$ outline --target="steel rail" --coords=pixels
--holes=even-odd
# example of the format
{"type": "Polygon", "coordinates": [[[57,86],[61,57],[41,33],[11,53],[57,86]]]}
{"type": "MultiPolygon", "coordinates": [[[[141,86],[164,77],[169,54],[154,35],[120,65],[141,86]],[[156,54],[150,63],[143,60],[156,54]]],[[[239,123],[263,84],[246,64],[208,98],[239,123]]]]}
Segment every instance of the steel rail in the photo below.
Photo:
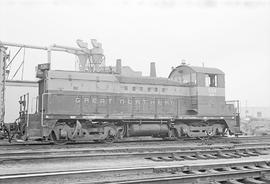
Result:
{"type": "Polygon", "coordinates": [[[46,160],[56,159],[89,158],[95,158],[95,159],[107,157],[109,158],[113,157],[114,158],[137,157],[146,159],[154,161],[170,161],[193,160],[213,159],[226,158],[233,158],[248,157],[253,156],[266,155],[270,153],[270,145],[266,146],[261,145],[257,146],[241,147],[199,147],[196,149],[182,149],[178,147],[156,147],[148,148],[144,147],[107,149],[98,149],[60,150],[40,150],[29,152],[30,151],[14,152],[0,152],[0,162],[15,161],[25,161],[29,160],[33,161],[46,160]]]}
{"type": "MultiPolygon", "coordinates": [[[[120,168],[100,169],[96,170],[90,169],[44,172],[40,171],[41,172],[24,173],[0,175],[0,182],[11,183],[17,181],[25,181],[28,183],[34,183],[38,181],[42,178],[46,178],[46,183],[54,183],[56,178],[68,176],[70,183],[79,178],[81,183],[85,178],[87,183],[116,183],[120,184],[127,183],[139,183],[143,184],[150,183],[162,183],[166,181],[171,181],[170,183],[196,182],[198,183],[214,181],[218,182],[220,181],[246,179],[262,177],[262,178],[270,174],[270,170],[269,161],[252,161],[248,162],[235,162],[216,164],[184,165],[186,166],[177,165],[154,167],[132,167],[120,168]]],[[[269,179],[268,177],[263,179],[269,179]]]]}
{"type": "MultiPolygon", "coordinates": [[[[255,141],[269,140],[269,144],[270,142],[270,136],[253,136],[249,137],[215,137],[208,139],[203,140],[199,140],[194,138],[182,138],[178,140],[163,140],[159,138],[156,138],[152,140],[147,139],[131,140],[122,140],[116,141],[113,143],[111,144],[124,143],[138,143],[165,142],[175,142],[176,144],[182,141],[186,142],[191,141],[196,141],[200,142],[205,141],[213,142],[226,141],[252,141],[250,140],[255,141]]],[[[0,147],[9,146],[11,147],[14,146],[28,145],[26,146],[34,145],[32,146],[38,145],[36,146],[43,145],[53,145],[53,142],[29,141],[24,141],[26,142],[17,143],[19,142],[7,143],[1,143],[0,141],[0,147]]],[[[96,145],[99,144],[103,145],[106,143],[101,143],[86,141],[79,141],[77,142],[70,142],[66,145],[87,144],[92,144],[96,145]]]]}
{"type": "Polygon", "coordinates": [[[101,182],[99,183],[130,184],[153,184],[151,183],[160,184],[166,183],[175,184],[180,184],[178,183],[184,184],[184,183],[188,184],[192,183],[205,184],[214,183],[218,184],[220,182],[224,182],[228,181],[228,183],[234,183],[241,184],[236,180],[243,180],[243,184],[247,183],[246,182],[255,184],[257,184],[267,183],[260,180],[252,179],[252,180],[249,178],[255,178],[262,177],[262,180],[268,180],[267,184],[268,183],[270,182],[270,178],[265,178],[264,176],[267,172],[269,175],[270,171],[270,167],[269,169],[265,169],[255,170],[255,169],[239,171],[232,171],[216,173],[198,174],[191,175],[187,176],[182,176],[160,177],[146,179],[130,180],[129,180],[117,182],[101,182]]]}
{"type": "MultiPolygon", "coordinates": [[[[150,144],[136,145],[138,144],[130,145],[126,146],[121,144],[113,144],[107,145],[102,144],[95,147],[88,147],[84,144],[81,146],[77,147],[67,146],[69,145],[59,146],[55,147],[51,145],[50,147],[42,147],[38,148],[34,147],[31,147],[31,145],[23,145],[23,147],[19,147],[19,150],[15,149],[5,149],[1,148],[0,153],[5,153],[6,150],[9,154],[17,154],[26,153],[30,154],[35,153],[49,153],[58,152],[56,153],[65,152],[77,152],[81,151],[96,152],[132,152],[136,151],[138,152],[150,150],[150,151],[165,150],[170,151],[179,150],[184,151],[188,150],[209,149],[227,149],[242,148],[240,149],[247,148],[251,148],[258,147],[267,148],[270,146],[270,142],[261,142],[259,143],[247,143],[237,144],[205,145],[191,145],[193,144],[188,145],[170,144],[156,144],[154,145],[150,144]]],[[[76,146],[78,146],[77,143],[76,146]]]]}

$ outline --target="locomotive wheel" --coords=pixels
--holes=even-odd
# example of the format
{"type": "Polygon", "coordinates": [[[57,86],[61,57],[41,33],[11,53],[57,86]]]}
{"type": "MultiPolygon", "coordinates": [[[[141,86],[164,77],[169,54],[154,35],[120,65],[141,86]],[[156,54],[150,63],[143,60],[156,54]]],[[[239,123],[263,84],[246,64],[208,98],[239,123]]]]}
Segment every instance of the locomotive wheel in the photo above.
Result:
{"type": "Polygon", "coordinates": [[[225,129],[226,129],[223,125],[219,124],[214,124],[213,127],[214,136],[225,136],[225,129]]]}
{"type": "Polygon", "coordinates": [[[69,139],[69,135],[71,135],[71,131],[69,126],[64,123],[60,123],[62,124],[56,124],[56,125],[52,131],[50,135],[51,140],[53,140],[54,144],[61,145],[67,144],[69,139]]]}
{"type": "Polygon", "coordinates": [[[117,138],[117,131],[115,127],[111,126],[106,126],[105,128],[106,134],[107,134],[105,139],[104,140],[105,143],[113,143],[117,138]]]}
{"type": "Polygon", "coordinates": [[[113,143],[116,139],[116,137],[111,135],[112,136],[108,136],[105,140],[104,142],[107,143],[113,143]]]}
{"type": "Polygon", "coordinates": [[[167,140],[165,141],[173,140],[177,140],[179,138],[178,134],[177,129],[174,128],[170,129],[167,136],[163,136],[165,135],[161,136],[162,140],[167,140]]]}
{"type": "Polygon", "coordinates": [[[57,138],[54,131],[52,131],[52,133],[50,135],[50,139],[52,140],[54,144],[59,145],[64,145],[68,143],[68,140],[66,139],[57,139],[57,138]]]}
{"type": "Polygon", "coordinates": [[[126,134],[126,127],[124,126],[120,126],[122,127],[118,127],[117,130],[117,135],[116,139],[120,140],[123,139],[126,134]]]}
{"type": "Polygon", "coordinates": [[[179,138],[190,136],[188,135],[189,131],[189,127],[185,124],[179,124],[175,126],[176,130],[175,128],[176,132],[174,133],[176,133],[176,137],[179,138]]]}

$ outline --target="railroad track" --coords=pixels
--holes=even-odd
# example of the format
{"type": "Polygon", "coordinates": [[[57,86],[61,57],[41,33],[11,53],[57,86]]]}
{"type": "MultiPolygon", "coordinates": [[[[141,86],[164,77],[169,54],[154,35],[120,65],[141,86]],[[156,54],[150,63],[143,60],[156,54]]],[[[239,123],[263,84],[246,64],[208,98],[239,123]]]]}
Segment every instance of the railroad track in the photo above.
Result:
{"type": "MultiPolygon", "coordinates": [[[[128,143],[126,144],[132,143],[136,143],[143,142],[141,143],[161,142],[171,142],[192,141],[196,142],[207,141],[211,142],[236,141],[270,141],[270,136],[248,136],[244,137],[213,137],[208,139],[206,138],[199,139],[197,138],[187,138],[189,137],[179,139],[179,140],[170,139],[154,138],[151,137],[127,138],[125,140],[121,140],[115,141],[116,145],[118,143],[128,143]]],[[[11,146],[11,147],[16,146],[31,145],[35,146],[44,145],[53,145],[53,142],[45,141],[26,141],[20,140],[18,141],[14,140],[10,143],[6,140],[1,140],[0,143],[0,147],[11,146]]],[[[82,141],[80,142],[70,142],[66,144],[71,145],[90,144],[96,145],[100,144],[104,145],[105,143],[92,142],[86,141],[82,141]]]]}
{"type": "Polygon", "coordinates": [[[183,145],[191,143],[198,144],[207,144],[207,145],[223,143],[226,144],[240,144],[248,142],[270,143],[270,136],[254,136],[250,137],[221,137],[208,139],[204,139],[200,140],[192,138],[185,138],[178,140],[163,140],[159,138],[150,139],[149,137],[145,138],[144,137],[140,138],[123,140],[113,143],[109,143],[85,142],[68,143],[67,145],[55,145],[51,142],[31,141],[20,141],[18,142],[14,141],[10,143],[5,140],[6,141],[0,141],[0,150],[7,149],[21,149],[33,147],[33,149],[46,148],[69,148],[90,147],[88,146],[95,147],[117,147],[123,145],[121,146],[140,145],[144,145],[146,144],[153,145],[157,143],[166,145],[171,144],[169,145],[183,144],[183,145]]]}
{"type": "Polygon", "coordinates": [[[269,160],[265,161],[252,161],[238,162],[232,161],[224,163],[204,163],[189,165],[152,166],[147,167],[132,167],[116,168],[100,169],[92,170],[94,169],[72,170],[49,172],[41,172],[27,173],[4,175],[0,175],[0,182],[7,184],[12,183],[26,183],[30,184],[35,183],[47,183],[45,184],[54,183],[104,183],[133,184],[168,183],[172,184],[179,183],[202,183],[207,184],[211,183],[222,184],[228,183],[233,184],[241,184],[252,183],[261,184],[270,182],[270,165],[269,160]]]}
{"type": "Polygon", "coordinates": [[[169,173],[175,176],[158,176],[150,178],[130,180],[119,182],[115,183],[122,184],[137,184],[164,183],[178,184],[179,183],[202,183],[207,184],[211,183],[220,184],[243,184],[250,183],[257,184],[270,183],[270,179],[269,175],[270,171],[270,166],[269,162],[261,161],[263,162],[230,163],[224,164],[209,165],[174,167],[166,167],[154,168],[153,172],[161,175],[169,173]]]}
{"type": "Polygon", "coordinates": [[[57,147],[51,145],[50,149],[27,146],[20,150],[0,150],[0,183],[57,183],[133,183],[135,184],[140,183],[144,184],[149,183],[209,183],[209,182],[222,184],[227,183],[270,183],[268,176],[270,176],[270,142],[261,143],[251,141],[251,143],[245,143],[214,145],[202,144],[195,146],[191,144],[187,144],[181,145],[174,142],[152,142],[128,144],[117,144],[124,146],[119,147],[115,145],[104,147],[100,144],[96,147],[86,147],[84,146],[67,148],[68,145],[57,147]],[[110,169],[102,165],[109,161],[110,169]],[[83,167],[79,164],[84,162],[87,164],[83,167]],[[132,167],[133,163],[139,163],[136,166],[132,167]],[[6,171],[1,176],[1,170],[6,171]],[[114,169],[111,164],[116,164],[114,169]],[[50,167],[42,169],[46,165],[50,167]],[[76,167],[72,166],[76,162],[76,167]],[[64,162],[65,166],[61,166],[64,162]],[[16,170],[18,168],[24,168],[16,170]]]}
{"type": "Polygon", "coordinates": [[[79,159],[92,158],[90,159],[117,158],[124,158],[133,157],[147,159],[155,162],[168,161],[198,160],[209,159],[231,158],[252,157],[270,154],[270,144],[259,144],[245,144],[230,146],[200,146],[196,147],[188,146],[152,146],[121,148],[111,148],[93,149],[89,148],[77,149],[64,149],[40,150],[36,150],[4,151],[0,152],[0,163],[7,163],[10,161],[23,161],[40,162],[41,160],[49,162],[53,160],[79,159]]]}

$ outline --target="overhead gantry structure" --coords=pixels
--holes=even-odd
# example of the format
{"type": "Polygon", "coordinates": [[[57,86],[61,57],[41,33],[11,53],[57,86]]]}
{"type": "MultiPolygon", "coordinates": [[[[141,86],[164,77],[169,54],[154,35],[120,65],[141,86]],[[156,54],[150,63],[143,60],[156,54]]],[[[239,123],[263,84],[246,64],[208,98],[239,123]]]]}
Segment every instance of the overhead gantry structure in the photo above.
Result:
{"type": "Polygon", "coordinates": [[[47,51],[47,63],[51,64],[52,58],[52,51],[60,52],[64,52],[76,55],[78,57],[79,65],[79,71],[90,72],[98,72],[102,70],[102,67],[105,67],[105,57],[103,52],[102,44],[95,39],[91,39],[92,48],[88,48],[88,43],[79,39],[75,41],[79,47],[72,47],[53,44],[47,47],[15,43],[0,41],[0,123],[2,126],[4,122],[5,108],[5,84],[7,71],[7,67],[17,55],[23,47],[24,48],[42,50],[47,51]],[[7,52],[7,47],[16,47],[20,48],[10,62],[7,64],[8,59],[10,58],[7,52]]]}
{"type": "Polygon", "coordinates": [[[51,55],[52,51],[65,52],[73,54],[77,56],[79,60],[79,71],[97,72],[99,71],[101,67],[105,65],[105,58],[102,47],[102,44],[98,42],[94,39],[91,39],[91,43],[93,48],[89,49],[88,47],[88,43],[78,39],[76,42],[79,47],[80,48],[65,46],[54,44],[51,45],[47,47],[38,46],[32,45],[20,44],[16,43],[4,42],[0,41],[0,46],[3,47],[7,46],[23,48],[27,48],[47,51],[47,62],[51,64],[51,55]]]}

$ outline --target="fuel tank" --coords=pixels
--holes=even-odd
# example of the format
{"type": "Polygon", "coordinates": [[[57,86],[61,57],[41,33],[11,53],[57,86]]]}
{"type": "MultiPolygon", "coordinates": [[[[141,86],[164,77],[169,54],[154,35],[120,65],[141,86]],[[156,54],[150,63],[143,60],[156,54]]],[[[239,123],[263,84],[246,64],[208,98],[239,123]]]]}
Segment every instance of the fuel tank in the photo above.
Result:
{"type": "Polygon", "coordinates": [[[142,124],[138,123],[139,124],[133,123],[135,124],[130,124],[128,127],[128,135],[131,136],[153,136],[155,137],[164,136],[168,135],[169,129],[167,124],[153,123],[142,124]]]}

